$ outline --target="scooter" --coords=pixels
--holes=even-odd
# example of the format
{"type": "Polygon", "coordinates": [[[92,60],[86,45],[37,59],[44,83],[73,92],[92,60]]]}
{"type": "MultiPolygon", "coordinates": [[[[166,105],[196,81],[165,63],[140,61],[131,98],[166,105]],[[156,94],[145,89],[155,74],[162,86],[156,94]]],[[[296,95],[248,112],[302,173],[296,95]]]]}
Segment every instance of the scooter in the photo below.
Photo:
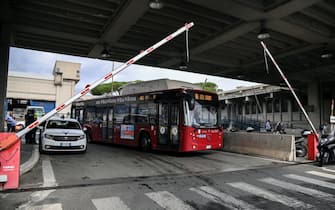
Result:
{"type": "Polygon", "coordinates": [[[328,134],[326,134],[322,135],[320,140],[319,141],[317,148],[319,152],[319,153],[317,156],[317,160],[319,164],[320,168],[321,167],[326,164],[328,164],[334,161],[335,161],[335,135],[334,131],[333,131],[328,134]]]}
{"type": "Polygon", "coordinates": [[[299,157],[305,157],[307,153],[307,136],[312,133],[311,132],[311,131],[306,129],[301,132],[301,138],[300,138],[295,141],[296,151],[296,156],[299,157]]]}

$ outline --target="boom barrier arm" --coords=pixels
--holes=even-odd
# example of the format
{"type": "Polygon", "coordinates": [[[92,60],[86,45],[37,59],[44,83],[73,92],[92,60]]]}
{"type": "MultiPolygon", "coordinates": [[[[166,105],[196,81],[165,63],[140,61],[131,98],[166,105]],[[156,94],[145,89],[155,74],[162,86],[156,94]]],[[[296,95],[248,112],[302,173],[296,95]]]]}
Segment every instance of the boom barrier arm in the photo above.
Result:
{"type": "Polygon", "coordinates": [[[31,130],[39,125],[43,122],[69,105],[74,101],[82,96],[86,94],[91,90],[103,82],[111,78],[125,69],[129,66],[145,56],[174,38],[195,25],[194,24],[193,22],[186,24],[182,27],[173,33],[169,35],[157,43],[148,48],[129,60],[114,71],[107,74],[105,76],[89,85],[85,85],[87,86],[77,94],[59,106],[52,110],[50,112],[43,116],[39,119],[35,121],[24,129],[20,131],[16,134],[18,138],[20,138],[31,130]]]}
{"type": "Polygon", "coordinates": [[[273,63],[278,71],[285,82],[286,84],[289,88],[292,94],[297,102],[305,117],[313,131],[316,136],[317,136],[317,131],[315,127],[309,117],[302,104],[299,99],[294,90],[289,82],[281,69],[275,60],[272,55],[263,41],[261,41],[261,44],[264,49],[264,50],[266,53],[270,58],[273,63]]]}

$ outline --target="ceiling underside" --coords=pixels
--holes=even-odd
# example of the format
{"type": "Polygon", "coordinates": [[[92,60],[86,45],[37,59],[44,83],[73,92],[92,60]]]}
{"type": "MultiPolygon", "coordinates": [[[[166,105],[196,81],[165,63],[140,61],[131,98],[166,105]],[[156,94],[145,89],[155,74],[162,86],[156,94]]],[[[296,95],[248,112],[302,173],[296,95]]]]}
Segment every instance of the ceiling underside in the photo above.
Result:
{"type": "MultiPolygon", "coordinates": [[[[273,65],[269,66],[269,73],[265,68],[263,51],[257,38],[258,33],[261,27],[261,20],[265,21],[265,26],[270,32],[271,38],[264,40],[268,47],[290,80],[300,84],[315,80],[328,81],[335,81],[335,65],[333,58],[321,59],[320,55],[325,46],[330,50],[334,50],[335,10],[335,1],[329,0],[178,0],[164,0],[164,7],[158,11],[148,7],[149,0],[11,0],[8,5],[10,21],[12,25],[13,33],[11,46],[74,55],[97,58],[101,58],[101,52],[106,45],[110,50],[112,55],[107,59],[124,62],[178,29],[186,23],[191,21],[196,24],[189,32],[190,61],[187,71],[238,79],[274,84],[280,84],[281,80],[273,65]]],[[[179,68],[180,63],[185,59],[185,35],[183,34],[150,54],[137,63],[147,65],[175,69],[179,68]]]]}

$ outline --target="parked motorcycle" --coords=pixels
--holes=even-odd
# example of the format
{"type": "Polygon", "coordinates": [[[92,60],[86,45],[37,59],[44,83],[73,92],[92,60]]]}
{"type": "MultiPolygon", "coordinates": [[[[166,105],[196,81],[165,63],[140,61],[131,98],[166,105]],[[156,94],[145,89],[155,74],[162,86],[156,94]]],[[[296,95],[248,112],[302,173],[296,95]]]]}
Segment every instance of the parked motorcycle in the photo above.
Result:
{"type": "Polygon", "coordinates": [[[296,151],[296,156],[299,157],[305,157],[307,153],[307,138],[310,133],[311,135],[311,131],[306,129],[301,132],[301,138],[300,138],[295,141],[296,151]]]}
{"type": "Polygon", "coordinates": [[[331,130],[333,131],[324,132],[324,134],[322,134],[318,144],[317,148],[319,152],[317,156],[317,160],[319,164],[320,168],[321,167],[326,164],[328,164],[333,161],[335,161],[335,130],[331,130]]]}

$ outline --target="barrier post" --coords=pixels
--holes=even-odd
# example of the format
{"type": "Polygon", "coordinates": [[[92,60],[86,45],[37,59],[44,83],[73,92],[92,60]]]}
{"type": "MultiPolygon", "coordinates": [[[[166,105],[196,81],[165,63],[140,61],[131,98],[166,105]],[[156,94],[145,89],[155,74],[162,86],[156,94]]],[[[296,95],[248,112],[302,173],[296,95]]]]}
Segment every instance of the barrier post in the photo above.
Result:
{"type": "Polygon", "coordinates": [[[316,160],[316,158],[318,151],[317,147],[318,143],[318,138],[316,134],[312,133],[308,135],[308,139],[307,143],[308,149],[307,151],[308,155],[308,160],[316,160]]]}
{"type": "Polygon", "coordinates": [[[15,133],[0,133],[0,190],[13,189],[17,189],[19,185],[20,163],[20,152],[21,142],[19,138],[18,139],[15,133]]]}

